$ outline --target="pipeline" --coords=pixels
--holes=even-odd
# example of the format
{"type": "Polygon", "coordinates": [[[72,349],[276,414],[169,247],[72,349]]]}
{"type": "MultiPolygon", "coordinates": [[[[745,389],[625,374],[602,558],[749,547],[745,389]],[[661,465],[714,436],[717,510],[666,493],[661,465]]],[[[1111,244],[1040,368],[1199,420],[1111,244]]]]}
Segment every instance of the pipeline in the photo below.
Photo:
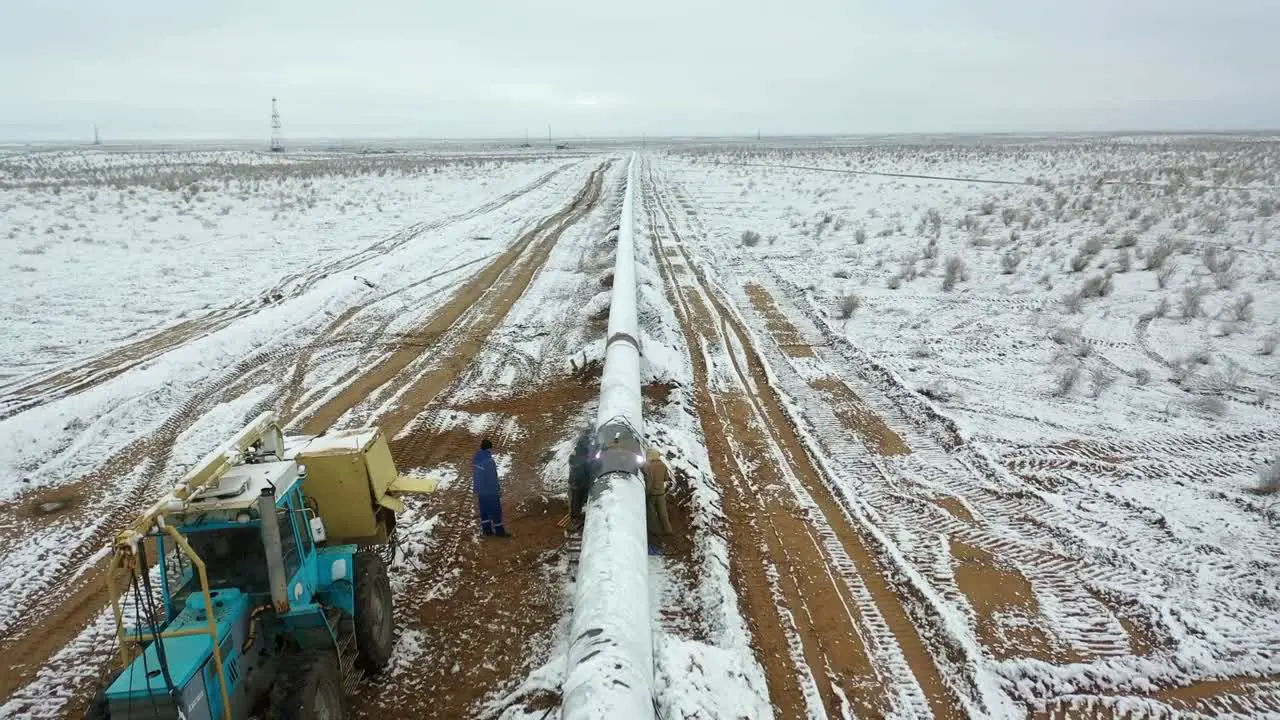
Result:
{"type": "Polygon", "coordinates": [[[569,667],[563,686],[561,715],[564,720],[653,719],[653,654],[649,598],[645,492],[642,470],[644,450],[633,232],[635,155],[631,156],[628,167],[619,233],[597,422],[597,438],[599,442],[598,474],[589,490],[570,630],[569,667]]]}

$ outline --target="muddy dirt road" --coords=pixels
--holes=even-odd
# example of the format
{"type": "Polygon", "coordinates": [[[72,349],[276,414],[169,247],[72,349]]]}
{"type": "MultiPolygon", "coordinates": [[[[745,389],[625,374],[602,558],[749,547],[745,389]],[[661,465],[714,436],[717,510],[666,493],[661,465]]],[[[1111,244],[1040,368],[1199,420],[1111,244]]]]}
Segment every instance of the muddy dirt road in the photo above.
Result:
{"type": "MultiPolygon", "coordinates": [[[[248,358],[211,385],[163,425],[162,430],[123,449],[90,475],[69,486],[23,498],[0,509],[11,517],[4,539],[11,548],[26,527],[58,525],[69,528],[89,528],[59,569],[41,578],[29,578],[25,593],[30,603],[20,622],[6,628],[0,638],[0,655],[23,660],[0,668],[0,697],[8,697],[27,683],[106,606],[105,591],[96,569],[82,570],[81,566],[106,540],[107,536],[151,496],[167,473],[174,442],[181,432],[223,397],[260,379],[262,372],[296,382],[306,374],[296,369],[310,357],[301,348],[248,358]],[[48,502],[67,502],[60,515],[46,516],[31,509],[48,502]],[[43,593],[42,588],[60,587],[59,593],[43,593]]],[[[378,422],[392,436],[425,407],[468,366],[547,259],[562,234],[598,206],[608,165],[602,163],[570,202],[518,237],[508,250],[479,269],[444,306],[432,314],[377,363],[348,382],[340,391],[314,408],[302,422],[304,430],[323,430],[359,402],[374,400],[376,392],[399,396],[399,404],[375,416],[364,415],[363,421],[378,422]]],[[[413,467],[415,441],[394,444],[399,461],[413,467]]],[[[283,383],[272,395],[278,402],[301,393],[283,383]]],[[[357,306],[332,322],[336,329],[362,310],[357,306]]]]}

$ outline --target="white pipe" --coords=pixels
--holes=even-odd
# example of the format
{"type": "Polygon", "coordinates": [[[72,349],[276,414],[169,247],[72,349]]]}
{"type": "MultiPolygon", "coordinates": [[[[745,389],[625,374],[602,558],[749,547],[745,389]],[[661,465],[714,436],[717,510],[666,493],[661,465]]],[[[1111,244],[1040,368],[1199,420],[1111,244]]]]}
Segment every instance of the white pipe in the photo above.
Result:
{"type": "Polygon", "coordinates": [[[625,420],[643,437],[642,405],[639,374],[639,336],[637,314],[637,289],[635,279],[633,221],[634,216],[632,175],[635,162],[633,157],[628,166],[627,179],[619,227],[611,301],[606,341],[606,349],[597,420],[597,426],[601,427],[620,417],[625,420]]]}
{"type": "Polygon", "coordinates": [[[633,156],[629,162],[619,235],[597,426],[602,446],[602,474],[593,481],[586,505],[582,549],[575,586],[573,615],[570,625],[569,667],[563,686],[561,716],[564,720],[653,720],[653,658],[649,598],[645,490],[641,472],[643,436],[633,238],[633,156]]]}

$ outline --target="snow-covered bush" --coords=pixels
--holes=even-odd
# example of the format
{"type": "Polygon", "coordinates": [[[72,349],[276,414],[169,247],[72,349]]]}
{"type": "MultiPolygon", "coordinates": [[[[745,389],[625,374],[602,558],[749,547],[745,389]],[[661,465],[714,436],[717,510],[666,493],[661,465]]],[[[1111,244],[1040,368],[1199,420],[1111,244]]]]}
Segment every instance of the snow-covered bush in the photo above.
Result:
{"type": "Polygon", "coordinates": [[[1145,269],[1149,271],[1157,270],[1163,267],[1165,263],[1176,251],[1176,247],[1172,240],[1166,237],[1162,237],[1156,244],[1146,255],[1145,264],[1145,269]]]}
{"type": "Polygon", "coordinates": [[[1225,415],[1227,408],[1227,402],[1222,398],[1215,395],[1200,395],[1189,402],[1191,409],[1201,414],[1213,416],[1220,416],[1225,415]]]}
{"type": "Polygon", "coordinates": [[[865,227],[859,226],[854,233],[854,239],[857,244],[865,244],[867,239],[867,233],[865,227]]]}
{"type": "Polygon", "coordinates": [[[1105,274],[1097,274],[1087,279],[1081,286],[1079,292],[1080,296],[1086,299],[1091,298],[1098,298],[1108,296],[1113,288],[1112,276],[1109,273],[1105,274]]]}
{"type": "Polygon", "coordinates": [[[1254,297],[1252,293],[1246,292],[1235,300],[1230,307],[1230,316],[1234,319],[1241,322],[1248,322],[1252,320],[1253,314],[1253,307],[1254,297]]]}
{"type": "Polygon", "coordinates": [[[1262,338],[1259,348],[1259,354],[1267,356],[1273,355],[1280,345],[1280,333],[1272,332],[1262,338]]]}
{"type": "Polygon", "coordinates": [[[1168,283],[1176,271],[1176,266],[1172,264],[1168,264],[1161,267],[1157,274],[1157,281],[1159,289],[1164,289],[1167,287],[1168,283]]]}
{"type": "Polygon", "coordinates": [[[1259,490],[1266,492],[1274,492],[1280,489],[1280,453],[1274,453],[1272,457],[1260,464],[1257,471],[1259,480],[1259,490]]]}
{"type": "Polygon", "coordinates": [[[1023,259],[1022,254],[1015,250],[1010,250],[1001,257],[1001,268],[1003,274],[1010,275],[1014,273],[1023,259]]]}
{"type": "Polygon", "coordinates": [[[841,298],[839,305],[839,319],[849,319],[862,305],[862,298],[855,294],[849,294],[841,298]]]}
{"type": "Polygon", "coordinates": [[[1209,292],[1208,288],[1198,285],[1184,287],[1181,296],[1180,309],[1181,317],[1188,320],[1198,317],[1203,313],[1203,299],[1209,292]]]}
{"type": "Polygon", "coordinates": [[[761,242],[762,238],[761,234],[759,232],[752,230],[744,230],[741,235],[741,245],[748,247],[755,247],[761,242]]]}
{"type": "Polygon", "coordinates": [[[1079,378],[1080,374],[1080,367],[1075,363],[1061,369],[1056,375],[1053,390],[1053,394],[1059,397],[1063,397],[1071,393],[1079,378]]]}
{"type": "Polygon", "coordinates": [[[1093,398],[1098,398],[1102,393],[1116,382],[1116,375],[1105,367],[1100,366],[1092,370],[1090,391],[1093,398]]]}
{"type": "Polygon", "coordinates": [[[1213,274],[1215,288],[1222,290],[1234,289],[1239,276],[1235,270],[1231,269],[1227,269],[1213,274]]]}
{"type": "Polygon", "coordinates": [[[1220,253],[1219,248],[1214,245],[1209,245],[1204,248],[1202,259],[1205,266],[1210,272],[1216,275],[1222,273],[1230,271],[1233,267],[1237,258],[1235,252],[1220,253]]]}
{"type": "Polygon", "coordinates": [[[1145,386],[1151,381],[1151,374],[1149,370],[1145,368],[1139,368],[1134,371],[1133,376],[1135,381],[1138,386],[1145,386]]]}
{"type": "Polygon", "coordinates": [[[1221,213],[1214,212],[1202,217],[1201,222],[1201,227],[1207,234],[1214,235],[1221,233],[1226,227],[1226,217],[1221,213]]]}
{"type": "Polygon", "coordinates": [[[944,267],[944,276],[942,287],[943,291],[951,291],[958,283],[968,279],[967,267],[963,259],[958,256],[952,256],[948,258],[944,267]]]}
{"type": "Polygon", "coordinates": [[[1051,340],[1059,345],[1070,346],[1075,344],[1081,341],[1081,336],[1078,330],[1064,326],[1059,326],[1052,331],[1050,335],[1051,340]]]}
{"type": "Polygon", "coordinates": [[[1164,318],[1168,312],[1170,304],[1168,297],[1162,296],[1153,309],[1151,313],[1153,318],[1164,318]]]}

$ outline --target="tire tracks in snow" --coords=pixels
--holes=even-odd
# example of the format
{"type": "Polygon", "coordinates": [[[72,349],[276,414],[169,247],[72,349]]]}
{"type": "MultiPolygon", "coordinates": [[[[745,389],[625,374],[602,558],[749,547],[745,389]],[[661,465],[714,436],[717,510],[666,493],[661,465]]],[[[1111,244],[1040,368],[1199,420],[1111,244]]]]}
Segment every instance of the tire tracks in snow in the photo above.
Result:
{"type": "Polygon", "coordinates": [[[747,604],[774,701],[787,716],[840,717],[846,714],[957,717],[964,714],[889,580],[882,573],[857,528],[828,489],[821,463],[815,463],[797,434],[754,349],[750,335],[689,258],[650,167],[645,186],[652,238],[673,305],[678,309],[687,340],[695,367],[698,408],[715,470],[725,488],[726,512],[740,583],[739,592],[747,604]],[[737,390],[713,389],[710,370],[721,347],[726,351],[737,390]],[[672,255],[663,242],[664,230],[674,246],[672,255]]]}
{"type": "Polygon", "coordinates": [[[607,165],[593,171],[587,183],[567,207],[543,220],[492,263],[473,276],[460,288],[452,301],[427,321],[405,334],[400,346],[382,358],[297,424],[303,434],[320,434],[357,406],[392,399],[396,406],[378,414],[378,422],[389,437],[395,437],[418,413],[422,408],[471,362],[546,261],[561,234],[587,214],[599,200],[607,165]],[[402,372],[418,361],[428,347],[445,358],[433,368],[411,378],[400,377],[402,372]]]}
{"type": "MultiPolygon", "coordinates": [[[[6,528],[0,552],[8,552],[18,546],[26,528],[45,527],[53,517],[32,514],[28,509],[50,499],[75,503],[68,513],[56,518],[62,528],[86,527],[70,548],[60,548],[54,571],[44,578],[13,579],[22,585],[21,595],[13,600],[23,615],[0,618],[0,656],[23,658],[22,664],[0,667],[0,699],[6,698],[35,677],[41,666],[101,612],[109,600],[101,575],[101,563],[85,565],[157,490],[158,482],[168,474],[172,452],[178,436],[211,408],[227,399],[226,391],[245,377],[271,364],[278,365],[275,375],[299,381],[298,360],[313,345],[280,347],[243,360],[197,391],[151,435],[134,441],[76,483],[0,505],[0,509],[18,517],[6,528]]],[[[396,363],[383,362],[359,376],[356,381],[319,406],[304,426],[304,430],[323,420],[326,427],[362,398],[352,395],[354,386],[373,390],[390,381],[420,355],[453,353],[437,371],[405,382],[408,401],[424,407],[479,350],[486,332],[498,324],[541,266],[561,233],[584,215],[598,201],[605,168],[593,170],[590,179],[567,206],[548,217],[477,274],[406,343],[391,353],[396,363]],[[465,335],[461,343],[444,343],[446,333],[465,335]]],[[[390,420],[397,425],[383,430],[391,437],[414,415],[401,406],[390,420]]]]}
{"type": "Polygon", "coordinates": [[[423,234],[489,213],[545,185],[571,165],[571,162],[551,170],[522,187],[463,212],[436,220],[415,223],[356,252],[284,277],[258,296],[179,323],[138,340],[34,378],[25,378],[0,388],[5,400],[0,409],[0,420],[52,401],[88,390],[193,340],[212,334],[259,310],[302,295],[326,278],[352,269],[369,260],[395,250],[423,234]]]}
{"type": "MultiPolygon", "coordinates": [[[[1104,451],[1056,452],[1046,466],[1071,461],[1074,466],[1055,470],[1082,473],[1077,494],[1054,489],[1045,494],[1019,480],[985,448],[945,431],[945,424],[918,421],[920,399],[891,372],[883,370],[828,326],[802,292],[766,267],[763,274],[788,287],[788,294],[820,331],[817,339],[805,341],[843,377],[859,378],[859,393],[868,388],[871,406],[888,414],[893,427],[903,428],[916,453],[903,461],[886,464],[888,487],[853,482],[858,498],[876,511],[875,521],[891,538],[914,529],[902,518],[919,517],[930,502],[942,509],[928,522],[952,538],[950,567],[927,578],[947,602],[990,594],[990,586],[999,583],[1002,595],[1028,583],[1040,602],[1028,609],[1048,620],[1054,643],[1026,642],[1015,635],[1000,648],[982,628],[985,610],[975,603],[983,649],[1014,660],[1044,648],[1039,658],[1051,665],[1080,664],[1098,669],[1071,681],[1075,694],[1064,707],[1124,709],[1115,717],[1144,716],[1155,700],[1208,716],[1273,712],[1271,691],[1244,693],[1233,688],[1249,685],[1249,678],[1230,678],[1221,684],[1187,677],[1187,686],[1109,699],[1095,677],[1107,677],[1108,668],[1135,657],[1157,660],[1176,649],[1157,618],[1134,599],[1161,594],[1163,585],[1131,561],[1170,551],[1170,559],[1193,549],[1145,517],[1150,511],[1107,489],[1107,482],[1093,483],[1092,464],[1115,470],[1119,453],[1149,458],[1136,468],[1122,467],[1126,478],[1142,475],[1153,479],[1239,476],[1242,465],[1221,463],[1223,442],[1242,449],[1272,440],[1274,433],[1262,431],[1225,437],[1141,439],[1105,443],[1104,451]],[[977,560],[997,572],[970,579],[963,595],[954,594],[977,550],[977,560]],[[915,478],[948,495],[915,499],[901,493],[916,484],[915,478]],[[1209,465],[1170,472],[1171,466],[1195,465],[1201,453],[1209,465]],[[1004,582],[999,572],[1012,568],[1022,575],[1004,582]],[[1176,703],[1164,697],[1177,692],[1176,703]],[[1066,505],[1052,496],[1063,495],[1066,505]]],[[[1257,572],[1230,558],[1206,559],[1194,551],[1190,555],[1215,566],[1222,577],[1257,583],[1257,572]]],[[[1233,653],[1244,656],[1274,652],[1267,637],[1233,635],[1224,639],[1233,653]]],[[[794,398],[804,414],[822,414],[813,398],[798,395],[794,398]]],[[[1032,708],[1058,701],[1018,692],[1019,700],[1032,708]]],[[[812,361],[794,356],[789,347],[779,349],[786,361],[800,368],[812,361]]],[[[1051,673],[1037,681],[1053,684],[1051,673]]],[[[821,428],[815,434],[828,437],[830,430],[821,428]]]]}

